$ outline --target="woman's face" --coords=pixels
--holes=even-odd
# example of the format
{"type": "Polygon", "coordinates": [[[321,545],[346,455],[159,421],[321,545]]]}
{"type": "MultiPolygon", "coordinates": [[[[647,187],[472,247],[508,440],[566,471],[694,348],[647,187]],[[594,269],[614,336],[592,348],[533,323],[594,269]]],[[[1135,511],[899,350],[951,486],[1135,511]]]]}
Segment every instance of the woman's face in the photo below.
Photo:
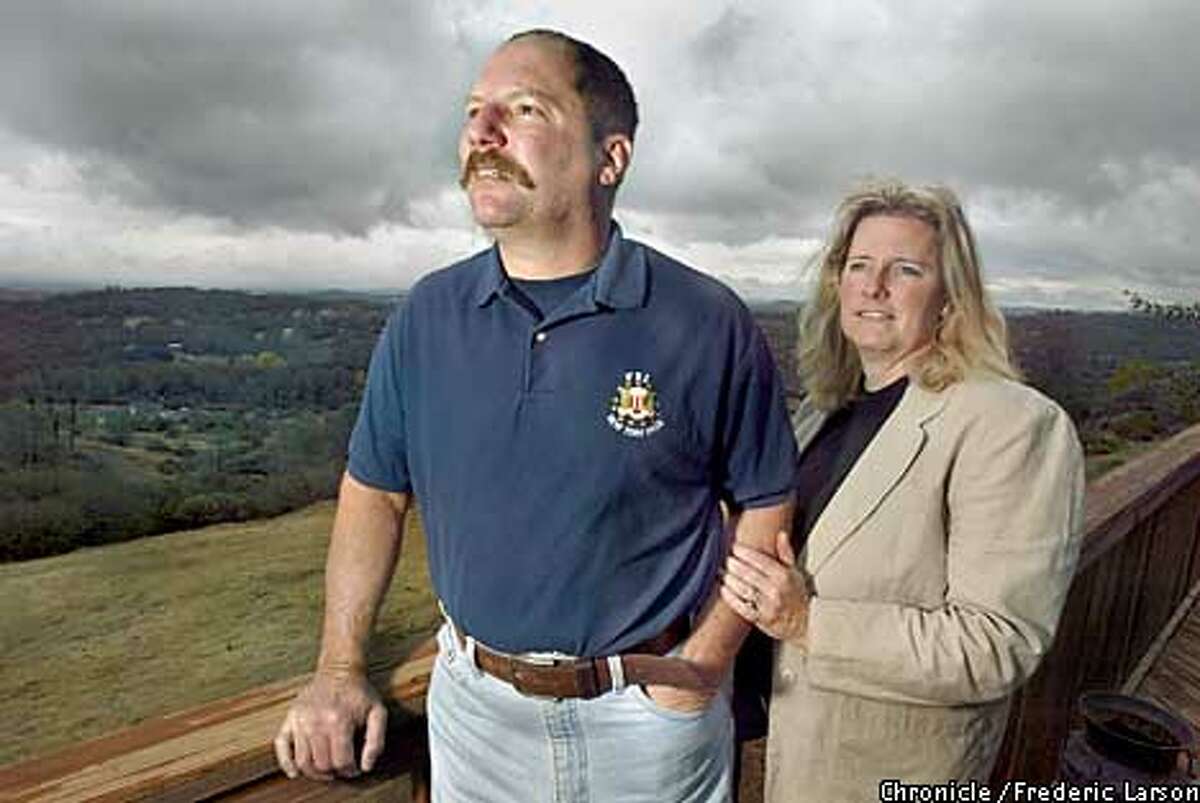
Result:
{"type": "Polygon", "coordinates": [[[941,311],[945,301],[945,291],[940,268],[936,233],[930,225],[914,217],[881,214],[863,218],[856,226],[839,280],[840,320],[843,333],[857,349],[866,374],[868,388],[881,387],[907,373],[912,358],[933,342],[941,311]]]}

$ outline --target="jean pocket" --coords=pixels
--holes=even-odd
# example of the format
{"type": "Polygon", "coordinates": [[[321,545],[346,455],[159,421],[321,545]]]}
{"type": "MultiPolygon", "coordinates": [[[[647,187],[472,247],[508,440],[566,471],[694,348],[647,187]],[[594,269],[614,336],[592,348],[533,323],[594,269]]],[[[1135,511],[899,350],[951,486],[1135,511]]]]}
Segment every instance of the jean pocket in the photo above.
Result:
{"type": "Polygon", "coordinates": [[[641,685],[633,685],[628,688],[628,692],[632,697],[642,708],[658,717],[675,721],[690,722],[702,719],[713,707],[721,694],[717,693],[704,707],[693,711],[681,711],[663,706],[652,698],[641,685]]]}

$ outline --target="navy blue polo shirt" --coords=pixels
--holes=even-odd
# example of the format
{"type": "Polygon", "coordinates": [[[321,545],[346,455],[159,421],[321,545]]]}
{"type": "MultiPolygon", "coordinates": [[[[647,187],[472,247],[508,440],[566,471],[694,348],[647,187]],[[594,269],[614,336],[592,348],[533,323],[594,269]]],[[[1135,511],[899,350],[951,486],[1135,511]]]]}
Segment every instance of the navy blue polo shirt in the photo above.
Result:
{"type": "Polygon", "coordinates": [[[584,283],[544,317],[523,300],[504,272],[496,247],[422,278],[390,318],[373,355],[365,395],[350,443],[348,472],[357,480],[377,489],[414,493],[422,510],[433,586],[455,623],[486,645],[509,652],[554,650],[584,656],[614,654],[662,631],[672,620],[704,603],[723,551],[719,498],[750,508],[779,502],[793,487],[796,453],[781,384],[764,338],[740,299],[718,282],[622,235],[616,225],[601,262],[584,283]]]}

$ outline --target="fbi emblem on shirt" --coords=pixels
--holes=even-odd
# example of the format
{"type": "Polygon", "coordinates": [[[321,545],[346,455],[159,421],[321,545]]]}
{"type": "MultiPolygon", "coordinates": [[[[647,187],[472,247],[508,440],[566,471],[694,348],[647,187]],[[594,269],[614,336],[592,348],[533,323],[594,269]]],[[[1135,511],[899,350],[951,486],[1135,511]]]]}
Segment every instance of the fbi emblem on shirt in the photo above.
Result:
{"type": "Polygon", "coordinates": [[[630,371],[624,373],[622,381],[618,384],[617,393],[610,400],[607,421],[618,432],[630,437],[645,437],[659,431],[665,424],[660,415],[658,396],[655,390],[649,373],[641,371],[630,371]]]}

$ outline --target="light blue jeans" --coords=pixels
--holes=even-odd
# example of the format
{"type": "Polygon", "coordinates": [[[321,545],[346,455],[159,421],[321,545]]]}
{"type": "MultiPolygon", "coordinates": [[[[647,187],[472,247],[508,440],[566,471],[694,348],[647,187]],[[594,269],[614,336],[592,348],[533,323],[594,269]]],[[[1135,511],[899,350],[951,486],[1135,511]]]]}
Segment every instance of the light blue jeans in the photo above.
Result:
{"type": "Polygon", "coordinates": [[[524,696],[504,682],[483,673],[475,666],[470,642],[464,651],[447,624],[438,633],[439,650],[427,697],[433,800],[437,803],[465,801],[495,803],[605,803],[625,801],[664,803],[723,803],[732,799],[733,726],[727,684],[707,709],[693,713],[679,713],[662,708],[648,698],[641,688],[633,686],[589,700],[555,700],[524,696]]]}

